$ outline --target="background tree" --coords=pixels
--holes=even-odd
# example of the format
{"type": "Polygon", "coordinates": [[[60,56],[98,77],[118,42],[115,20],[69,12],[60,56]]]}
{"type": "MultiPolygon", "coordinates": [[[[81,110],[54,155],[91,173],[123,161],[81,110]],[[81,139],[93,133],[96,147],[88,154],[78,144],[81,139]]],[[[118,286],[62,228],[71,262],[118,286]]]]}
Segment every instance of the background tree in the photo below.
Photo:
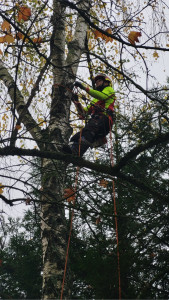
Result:
{"type": "Polygon", "coordinates": [[[42,260],[40,230],[40,223],[38,219],[38,215],[36,215],[28,210],[24,217],[21,219],[8,218],[8,222],[4,222],[1,218],[1,224],[4,223],[3,230],[3,235],[1,232],[1,238],[8,236],[8,241],[6,241],[0,251],[1,262],[0,275],[1,280],[0,293],[0,297],[7,299],[12,297],[17,299],[28,298],[36,299],[41,297],[41,289],[42,281],[41,270],[42,260]]]}
{"type": "MultiPolygon", "coordinates": [[[[137,290],[134,275],[135,262],[130,269],[125,252],[125,248],[136,254],[152,249],[157,240],[153,240],[149,249],[139,245],[139,239],[128,241],[129,232],[132,228],[128,215],[132,210],[136,219],[137,239],[140,233],[139,224],[143,222],[149,225],[150,229],[144,237],[147,242],[150,236],[156,236],[161,242],[166,233],[166,229],[164,225],[154,233],[154,223],[149,224],[152,215],[148,217],[149,204],[159,222],[159,208],[163,211],[163,222],[166,215],[166,205],[168,197],[168,160],[168,103],[167,86],[158,83],[151,69],[151,63],[158,60],[160,55],[168,51],[167,15],[168,7],[166,1],[146,1],[142,4],[138,1],[78,1],[56,0],[52,1],[8,2],[3,0],[0,9],[2,35],[0,39],[2,45],[0,67],[1,91],[1,145],[0,154],[2,155],[0,197],[6,204],[12,205],[20,201],[36,201],[35,192],[39,195],[41,204],[43,264],[43,276],[42,295],[43,299],[60,298],[65,262],[65,256],[69,230],[68,213],[72,205],[64,201],[64,191],[72,182],[74,173],[67,174],[66,169],[74,172],[73,164],[81,167],[80,183],[78,187],[78,200],[76,206],[76,216],[80,216],[94,234],[97,226],[92,224],[93,220],[100,222],[96,214],[107,216],[109,223],[108,228],[101,225],[96,235],[101,233],[102,245],[98,244],[94,253],[89,251],[89,257],[96,259],[99,250],[110,238],[109,231],[113,232],[113,242],[115,242],[114,220],[109,212],[113,207],[110,195],[112,184],[109,192],[105,192],[104,199],[95,184],[104,177],[105,181],[115,178],[117,191],[119,220],[119,249],[123,267],[122,295],[125,298],[138,294],[146,296],[148,286],[155,284],[157,295],[159,287],[165,286],[165,274],[151,276],[144,286],[144,273],[140,269],[144,266],[146,271],[147,258],[140,260],[140,267],[136,274],[143,285],[137,290]],[[70,114],[72,89],[76,76],[86,82],[88,77],[92,80],[92,76],[98,71],[103,71],[113,78],[117,94],[117,127],[113,128],[114,158],[115,164],[113,168],[107,158],[110,151],[110,143],[99,152],[95,152],[85,160],[61,153],[61,146],[68,141],[71,134],[70,122],[78,116],[70,114]],[[32,175],[32,157],[41,157],[41,164],[36,175],[32,175]],[[125,279],[129,276],[127,287],[125,289],[123,275],[125,279]],[[35,184],[40,173],[41,183],[35,184]],[[138,196],[143,201],[133,201],[138,196]],[[19,160],[11,157],[19,155],[19,160]],[[156,89],[152,89],[154,84],[156,89]],[[33,177],[34,181],[29,181],[33,177]]],[[[64,291],[64,298],[71,298],[72,275],[71,270],[67,269],[64,291]]],[[[106,280],[103,288],[116,298],[118,283],[116,277],[114,285],[106,289],[106,280]]],[[[98,297],[105,297],[104,292],[96,290],[94,294],[98,297]]],[[[108,264],[111,256],[101,259],[103,265],[108,264]]],[[[87,235],[89,249],[91,240],[87,235]]],[[[80,288],[77,280],[76,287],[80,288]]],[[[74,122],[75,126],[80,124],[74,122]]]]}

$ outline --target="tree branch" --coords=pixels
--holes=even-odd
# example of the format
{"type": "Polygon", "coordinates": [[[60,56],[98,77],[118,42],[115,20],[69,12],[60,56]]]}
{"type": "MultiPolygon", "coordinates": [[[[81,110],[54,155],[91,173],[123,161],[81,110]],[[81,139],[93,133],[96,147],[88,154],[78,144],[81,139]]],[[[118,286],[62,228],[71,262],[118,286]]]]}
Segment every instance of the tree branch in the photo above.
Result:
{"type": "Polygon", "coordinates": [[[34,41],[33,43],[33,41],[29,36],[29,35],[25,33],[22,29],[7,16],[0,11],[0,16],[15,28],[15,30],[23,34],[24,37],[29,40],[29,41],[33,46],[36,51],[40,57],[42,57],[47,61],[48,61],[49,64],[52,64],[51,60],[44,54],[41,52],[40,52],[38,47],[34,41]]]}
{"type": "Polygon", "coordinates": [[[0,194],[0,199],[1,199],[7,204],[11,206],[13,206],[13,202],[10,200],[9,200],[4,196],[0,194]]]}
{"type": "MultiPolygon", "coordinates": [[[[98,164],[84,160],[84,159],[70,155],[65,154],[58,152],[44,151],[40,151],[36,149],[24,149],[13,147],[13,148],[6,146],[8,147],[1,148],[0,151],[0,156],[13,156],[17,155],[22,156],[28,156],[45,158],[64,161],[67,163],[71,163],[75,165],[80,167],[84,167],[89,169],[100,173],[103,174],[111,176],[116,176],[121,179],[128,182],[133,185],[144,191],[149,193],[150,194],[154,197],[160,199],[164,200],[163,201],[168,203],[168,197],[156,191],[152,188],[147,185],[143,182],[137,180],[131,176],[127,176],[122,173],[120,173],[116,166],[113,167],[102,164],[98,164]]],[[[169,137],[169,132],[168,134],[168,139],[169,137]]]]}
{"type": "MultiPolygon", "coordinates": [[[[19,115],[20,116],[22,116],[23,109],[25,112],[23,122],[28,131],[30,132],[32,136],[36,141],[40,140],[40,138],[42,138],[41,130],[38,126],[36,122],[32,117],[27,108],[22,95],[17,86],[16,89],[16,108],[19,115]]],[[[15,85],[16,87],[14,80],[3,63],[1,59],[0,62],[0,78],[8,89],[8,92],[10,96],[12,101],[14,101],[15,91],[15,85]]],[[[40,146],[40,145],[41,144],[37,145],[40,146]]]]}
{"type": "Polygon", "coordinates": [[[58,0],[58,1],[63,3],[67,6],[77,11],[85,20],[91,27],[97,30],[103,34],[116,40],[123,44],[128,46],[131,47],[136,48],[140,48],[150,50],[156,50],[165,51],[169,51],[169,49],[166,47],[167,48],[157,47],[138,45],[132,45],[131,43],[127,42],[120,37],[120,36],[115,33],[115,34],[108,33],[108,32],[102,29],[93,22],[90,19],[88,12],[86,12],[82,9],[78,8],[75,4],[67,0],[58,0]]]}
{"type": "MultiPolygon", "coordinates": [[[[28,109],[33,99],[36,94],[36,93],[39,89],[39,85],[46,70],[49,64],[49,63],[47,60],[46,62],[42,69],[41,70],[39,75],[33,87],[30,95],[27,102],[24,107],[20,114],[18,119],[16,123],[16,125],[20,125],[28,111],[28,109]]],[[[11,141],[13,146],[15,146],[16,136],[17,138],[18,131],[15,127],[14,129],[11,136],[11,141]]]]}
{"type": "Polygon", "coordinates": [[[142,152],[157,145],[161,143],[167,142],[169,139],[169,132],[161,134],[158,137],[150,140],[146,143],[145,144],[141,144],[138,146],[137,146],[130,151],[120,160],[116,166],[115,166],[117,171],[119,171],[132,159],[142,152]]]}
{"type": "MultiPolygon", "coordinates": [[[[90,52],[90,55],[93,56],[97,58],[104,63],[110,68],[123,76],[130,82],[147,97],[153,101],[155,101],[155,100],[160,103],[163,104],[160,100],[154,97],[152,97],[152,91],[148,91],[146,90],[140,85],[133,80],[132,81],[131,77],[121,71],[113,66],[107,61],[98,55],[94,53],[90,52]]],[[[168,112],[168,109],[167,110],[168,112]]]]}

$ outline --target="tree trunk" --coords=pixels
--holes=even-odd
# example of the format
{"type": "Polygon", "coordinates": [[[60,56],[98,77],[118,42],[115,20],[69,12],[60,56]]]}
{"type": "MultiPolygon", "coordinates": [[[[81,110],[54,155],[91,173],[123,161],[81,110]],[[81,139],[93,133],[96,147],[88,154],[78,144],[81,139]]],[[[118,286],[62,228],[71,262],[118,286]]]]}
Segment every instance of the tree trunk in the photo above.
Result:
{"type": "MultiPolygon", "coordinates": [[[[42,162],[42,207],[41,211],[42,221],[42,227],[43,266],[43,276],[42,299],[60,299],[65,264],[67,241],[68,243],[68,228],[64,210],[63,195],[65,186],[66,164],[60,161],[53,161],[45,158],[42,162]]],[[[50,122],[48,130],[48,142],[46,146],[48,150],[59,150],[64,143],[67,143],[72,131],[69,124],[69,118],[72,93],[71,95],[70,89],[75,79],[79,61],[85,47],[85,41],[87,26],[82,18],[78,16],[74,37],[68,46],[69,51],[66,59],[65,56],[65,7],[60,1],[54,0],[53,6],[54,10],[52,19],[53,25],[53,34],[51,40],[51,54],[52,62],[55,67],[53,69],[53,83],[52,100],[50,114],[50,122]]],[[[71,295],[69,270],[67,270],[64,288],[63,299],[70,299],[71,295]]],[[[84,9],[89,9],[89,1],[82,1],[80,5],[84,9]]]]}
{"type": "MultiPolygon", "coordinates": [[[[43,190],[42,191],[42,204],[41,208],[42,216],[42,236],[43,258],[43,282],[42,295],[43,299],[49,299],[60,298],[65,262],[65,253],[67,241],[67,223],[65,218],[64,207],[62,199],[62,192],[64,188],[65,176],[65,168],[64,163],[57,161],[53,162],[45,158],[42,163],[43,170],[42,183],[43,190]]],[[[70,291],[68,291],[68,283],[66,279],[64,287],[64,293],[66,298],[70,296],[70,291]]]]}

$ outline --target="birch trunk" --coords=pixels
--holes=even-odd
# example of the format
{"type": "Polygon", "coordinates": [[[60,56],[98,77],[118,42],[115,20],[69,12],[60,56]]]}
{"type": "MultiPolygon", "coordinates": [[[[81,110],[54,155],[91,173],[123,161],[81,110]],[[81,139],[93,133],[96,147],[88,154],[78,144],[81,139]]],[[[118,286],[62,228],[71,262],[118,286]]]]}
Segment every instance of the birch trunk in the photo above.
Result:
{"type": "MultiPolygon", "coordinates": [[[[60,297],[63,277],[65,261],[65,255],[67,239],[67,223],[65,218],[64,207],[62,201],[62,192],[64,188],[65,170],[64,163],[56,161],[54,162],[44,158],[42,168],[43,166],[42,184],[43,188],[42,205],[42,223],[41,227],[42,231],[43,262],[43,276],[42,299],[59,299],[60,297]]],[[[70,291],[68,291],[68,283],[66,279],[65,286],[65,299],[70,297],[70,291]]]]}
{"type": "MultiPolygon", "coordinates": [[[[42,236],[43,258],[43,276],[42,299],[49,299],[60,298],[65,264],[67,241],[68,242],[68,229],[63,203],[63,193],[65,185],[66,166],[64,162],[45,159],[42,162],[42,170],[43,168],[42,181],[43,192],[42,201],[42,236]]],[[[70,51],[65,59],[65,6],[59,1],[54,0],[53,7],[54,11],[52,19],[53,25],[53,34],[51,40],[51,52],[52,62],[55,67],[53,69],[53,84],[52,101],[50,114],[49,139],[48,150],[55,148],[58,151],[63,143],[67,143],[71,133],[71,129],[69,125],[69,116],[71,100],[71,93],[68,91],[75,79],[79,61],[84,49],[87,26],[82,17],[78,17],[74,37],[68,47],[70,51]]],[[[70,273],[68,268],[65,281],[63,299],[71,299],[70,278],[70,273]]],[[[81,7],[89,10],[89,1],[84,1],[85,7],[82,0],[81,7]]]]}

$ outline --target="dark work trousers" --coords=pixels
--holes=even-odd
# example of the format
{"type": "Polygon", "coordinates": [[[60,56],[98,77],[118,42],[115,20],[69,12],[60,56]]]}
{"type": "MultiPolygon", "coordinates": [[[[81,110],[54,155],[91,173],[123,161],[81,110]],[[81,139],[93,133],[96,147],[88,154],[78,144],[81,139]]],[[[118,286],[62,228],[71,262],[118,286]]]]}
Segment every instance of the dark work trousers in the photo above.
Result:
{"type": "Polygon", "coordinates": [[[100,138],[104,138],[109,132],[111,128],[111,123],[109,120],[108,116],[107,116],[103,114],[94,114],[89,120],[88,122],[82,130],[82,133],[79,132],[74,135],[71,139],[70,142],[72,145],[71,147],[73,152],[78,152],[79,147],[80,133],[81,135],[81,151],[80,156],[82,156],[92,144],[93,143],[98,139],[100,138]]]}

